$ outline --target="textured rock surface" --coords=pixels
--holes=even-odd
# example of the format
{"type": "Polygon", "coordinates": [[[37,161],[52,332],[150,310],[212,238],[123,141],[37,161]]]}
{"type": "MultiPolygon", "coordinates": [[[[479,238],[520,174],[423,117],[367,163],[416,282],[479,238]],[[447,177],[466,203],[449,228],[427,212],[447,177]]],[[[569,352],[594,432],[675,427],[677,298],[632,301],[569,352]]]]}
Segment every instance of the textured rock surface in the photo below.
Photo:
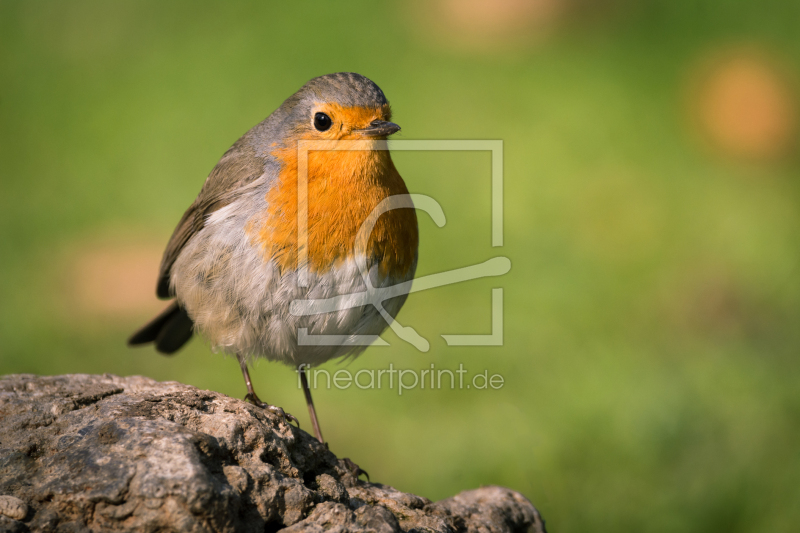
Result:
{"type": "Polygon", "coordinates": [[[6,496],[7,513],[0,512],[0,531],[42,531],[65,532],[98,531],[233,531],[341,532],[532,533],[544,531],[543,521],[531,503],[518,493],[498,487],[482,487],[436,503],[386,486],[355,479],[344,463],[308,434],[243,401],[173,382],[160,383],[143,377],[76,375],[49,377],[14,375],[0,378],[0,496],[6,496]]]}

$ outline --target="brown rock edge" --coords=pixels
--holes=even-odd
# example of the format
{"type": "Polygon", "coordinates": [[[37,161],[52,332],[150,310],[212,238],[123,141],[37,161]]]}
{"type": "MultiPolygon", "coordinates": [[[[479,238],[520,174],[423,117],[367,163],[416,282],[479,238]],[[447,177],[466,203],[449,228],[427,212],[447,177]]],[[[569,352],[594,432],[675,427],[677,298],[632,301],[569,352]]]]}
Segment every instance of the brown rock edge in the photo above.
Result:
{"type": "Polygon", "coordinates": [[[104,532],[133,531],[219,532],[268,531],[304,532],[447,533],[544,533],[544,522],[535,507],[521,494],[498,486],[483,487],[437,502],[355,478],[342,461],[307,433],[246,402],[174,382],[158,382],[141,376],[79,375],[56,376],[14,375],[0,377],[0,496],[6,497],[0,509],[0,531],[104,532]]]}

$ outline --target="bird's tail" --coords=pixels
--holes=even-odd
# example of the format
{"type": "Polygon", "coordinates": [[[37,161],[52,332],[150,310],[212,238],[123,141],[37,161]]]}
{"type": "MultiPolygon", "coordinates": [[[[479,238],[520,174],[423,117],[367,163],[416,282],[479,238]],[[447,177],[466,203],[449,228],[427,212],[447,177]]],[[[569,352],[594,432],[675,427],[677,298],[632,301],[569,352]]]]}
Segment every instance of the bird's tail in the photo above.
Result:
{"type": "Polygon", "coordinates": [[[133,334],[128,340],[128,346],[136,346],[154,343],[157,350],[161,353],[167,355],[173,354],[189,341],[193,332],[193,322],[184,309],[179,306],[174,300],[165,310],[133,334]]]}

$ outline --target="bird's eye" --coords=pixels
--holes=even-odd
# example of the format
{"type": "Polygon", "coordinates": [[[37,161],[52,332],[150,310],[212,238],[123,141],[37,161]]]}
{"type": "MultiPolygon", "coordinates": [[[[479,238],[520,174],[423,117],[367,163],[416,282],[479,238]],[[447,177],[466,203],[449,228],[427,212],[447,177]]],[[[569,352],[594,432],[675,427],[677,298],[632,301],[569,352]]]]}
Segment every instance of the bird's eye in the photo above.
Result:
{"type": "Polygon", "coordinates": [[[331,128],[332,122],[331,118],[326,114],[321,112],[317,112],[314,117],[314,125],[317,130],[323,132],[331,128]]]}

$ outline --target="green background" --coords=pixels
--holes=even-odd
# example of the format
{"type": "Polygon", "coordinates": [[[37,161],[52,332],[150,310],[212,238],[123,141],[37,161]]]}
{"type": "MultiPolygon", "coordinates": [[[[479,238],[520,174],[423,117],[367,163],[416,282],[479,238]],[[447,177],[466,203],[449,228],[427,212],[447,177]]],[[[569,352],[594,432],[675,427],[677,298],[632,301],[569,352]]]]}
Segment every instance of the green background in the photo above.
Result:
{"type": "MultiPolygon", "coordinates": [[[[799,160],[795,150],[770,161],[738,159],[708,148],[697,136],[685,104],[693,70],[713,50],[744,43],[773,53],[792,69],[800,62],[800,4],[794,1],[743,2],[738,0],[617,2],[579,3],[549,31],[502,46],[461,46],[470,32],[449,38],[423,4],[391,2],[0,2],[0,373],[112,373],[175,380],[241,397],[245,391],[236,363],[196,340],[172,359],[125,347],[124,340],[160,304],[117,311],[80,304],[81,256],[163,246],[211,168],[228,146],[314,75],[353,70],[376,80],[391,100],[401,139],[503,139],[505,152],[505,246],[491,248],[490,160],[487,153],[401,153],[394,158],[411,191],[436,197],[449,219],[442,229],[421,214],[420,275],[473,264],[501,254],[512,259],[511,273],[412,295],[398,318],[431,341],[429,353],[420,353],[388,332],[389,347],[373,347],[353,363],[327,363],[326,370],[450,367],[505,376],[501,390],[318,390],[315,394],[323,430],[335,454],[351,457],[381,482],[437,500],[488,483],[522,491],[541,510],[551,531],[670,532],[794,531],[800,521],[800,409],[799,160]],[[503,347],[447,347],[440,334],[491,332],[491,287],[505,287],[503,347]]],[[[292,369],[263,362],[252,372],[260,396],[285,408],[310,427],[292,369]]],[[[154,281],[158,259],[154,254],[146,272],[154,281]]]]}

